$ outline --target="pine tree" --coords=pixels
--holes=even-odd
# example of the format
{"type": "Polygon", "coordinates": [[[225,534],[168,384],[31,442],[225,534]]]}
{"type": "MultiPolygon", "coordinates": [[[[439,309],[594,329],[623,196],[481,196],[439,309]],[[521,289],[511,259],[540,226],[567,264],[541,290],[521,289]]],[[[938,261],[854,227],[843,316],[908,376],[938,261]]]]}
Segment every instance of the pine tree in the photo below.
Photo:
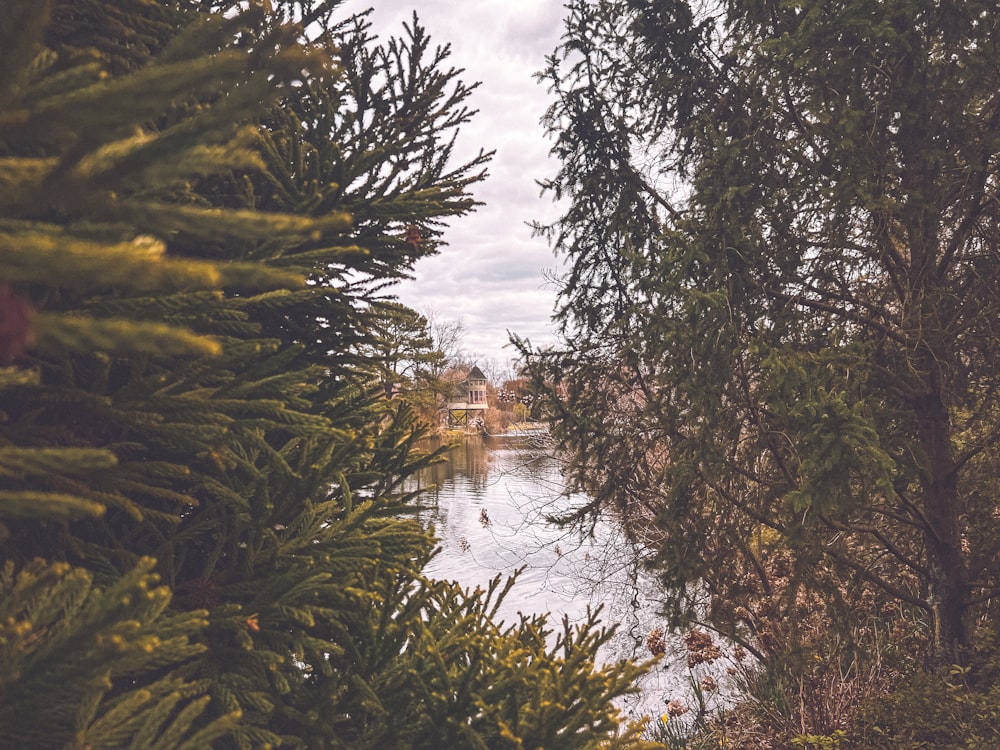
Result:
{"type": "Polygon", "coordinates": [[[559,309],[566,345],[542,355],[536,375],[550,383],[564,447],[574,456],[577,477],[601,505],[656,531],[656,551],[677,622],[706,615],[729,634],[758,643],[765,618],[753,615],[754,601],[769,600],[786,613],[787,633],[794,635],[800,590],[821,596],[844,631],[867,629],[868,597],[927,621],[936,662],[962,662],[980,623],[995,622],[1000,569],[996,560],[996,381],[998,124],[996,17],[992,3],[873,2],[603,2],[571,2],[565,37],[544,74],[557,98],[547,118],[562,167],[548,187],[568,200],[566,214],[548,231],[571,260],[559,309]]]}
{"type": "Polygon", "coordinates": [[[255,69],[255,57],[233,48],[231,39],[249,19],[183,18],[164,6],[125,2],[111,7],[10,3],[3,10],[1,91],[6,115],[0,129],[4,350],[3,393],[4,427],[0,441],[5,571],[4,747],[120,746],[149,739],[148,747],[199,747],[234,729],[237,714],[206,717],[207,686],[178,667],[207,649],[199,640],[208,622],[205,610],[167,612],[170,593],[142,551],[146,536],[176,522],[191,500],[177,480],[192,473],[171,447],[203,440],[219,409],[199,421],[178,420],[177,399],[141,400],[141,381],[165,380],[169,366],[220,353],[220,339],[184,323],[222,301],[222,287],[248,290],[302,283],[298,276],[249,264],[222,265],[168,252],[162,238],[179,229],[217,233],[227,223],[233,231],[250,218],[277,234],[301,234],[308,224],[292,216],[225,216],[178,201],[186,179],[200,171],[259,163],[243,135],[219,122],[244,120],[285,81],[294,80],[307,62],[322,70],[282,29],[270,39],[281,51],[268,54],[268,67],[255,69]],[[241,90],[212,110],[201,107],[229,82],[241,90]],[[122,42],[113,22],[124,22],[135,34],[122,42]]]}
{"type": "MultiPolygon", "coordinates": [[[[0,745],[14,747],[514,747],[520,743],[595,747],[618,731],[610,700],[626,691],[639,668],[624,664],[594,671],[593,651],[607,635],[592,621],[565,632],[558,655],[546,645],[540,620],[501,629],[491,620],[496,594],[460,590],[422,577],[434,540],[416,519],[406,477],[435,458],[415,448],[422,431],[408,405],[386,399],[372,352],[387,282],[406,274],[416,259],[435,250],[441,218],[468,212],[486,154],[458,168],[449,166],[454,131],[472,114],[463,104],[468,92],[414,20],[403,39],[376,46],[362,17],[330,26],[330,34],[311,41],[279,12],[237,11],[237,4],[12,2],[2,12],[0,50],[8,50],[0,76],[0,270],[4,328],[0,385],[0,518],[5,528],[0,629],[0,745]]],[[[283,9],[327,18],[335,3],[283,9]]],[[[638,729],[630,729],[618,744],[639,748],[638,729]]]]}

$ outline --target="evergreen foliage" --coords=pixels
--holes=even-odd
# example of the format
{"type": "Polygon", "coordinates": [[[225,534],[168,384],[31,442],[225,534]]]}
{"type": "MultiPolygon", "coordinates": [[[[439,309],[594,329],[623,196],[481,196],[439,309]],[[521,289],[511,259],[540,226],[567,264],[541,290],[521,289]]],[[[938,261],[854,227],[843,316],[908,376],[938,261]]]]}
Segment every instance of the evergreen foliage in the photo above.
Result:
{"type": "Polygon", "coordinates": [[[895,694],[870,701],[864,706],[858,734],[863,746],[877,749],[914,750],[931,747],[946,750],[962,748],[991,748],[1000,744],[1000,673],[1000,651],[997,647],[995,633],[987,632],[980,638],[967,666],[953,665],[929,672],[915,670],[895,694]]]}
{"type": "Polygon", "coordinates": [[[546,643],[543,618],[501,627],[492,620],[501,591],[469,592],[421,575],[434,541],[417,520],[406,477],[436,458],[415,449],[422,430],[408,404],[386,398],[375,351],[386,304],[383,289],[439,243],[440,222],[476,206],[468,191],[481,177],[488,154],[454,167],[450,153],[470,92],[414,19],[402,38],[380,45],[368,35],[364,16],[333,23],[337,3],[287,3],[270,12],[239,3],[12,1],[0,10],[0,516],[4,564],[0,584],[0,746],[13,748],[392,747],[643,747],[636,727],[621,731],[610,700],[626,691],[640,668],[624,663],[596,670],[593,651],[607,636],[594,619],[566,629],[555,650],[546,643]],[[328,20],[328,33],[312,40],[290,17],[328,20]]]}
{"type": "Polygon", "coordinates": [[[983,623],[995,622],[1000,569],[997,565],[997,354],[1000,114],[996,7],[987,2],[721,2],[582,0],[569,3],[565,35],[543,74],[555,98],[546,120],[562,167],[547,188],[567,202],[563,218],[544,231],[569,259],[559,312],[564,344],[532,355],[535,381],[549,389],[559,444],[572,456],[576,483],[595,499],[577,518],[610,509],[654,548],[674,626],[703,618],[762,657],[805,649],[802,610],[814,614],[817,599],[844,637],[871,631],[867,618],[892,610],[899,623],[922,621],[932,662],[963,662],[983,623]]]}
{"type": "Polygon", "coordinates": [[[0,578],[0,656],[4,700],[0,704],[3,746],[25,748],[82,747],[126,748],[136,746],[166,748],[200,748],[233,731],[237,716],[221,716],[195,730],[191,725],[204,712],[206,684],[188,680],[176,665],[205,651],[193,638],[207,625],[206,611],[167,613],[170,590],[156,584],[157,576],[151,572],[155,561],[147,557],[107,588],[94,587],[92,575],[82,568],[36,560],[15,572],[13,563],[7,563],[0,578]],[[115,682],[136,680],[142,688],[114,695],[115,682]]]}
{"type": "Polygon", "coordinates": [[[371,343],[371,356],[380,363],[380,378],[389,396],[397,392],[412,404],[421,404],[431,413],[439,406],[436,394],[442,387],[440,376],[435,374],[443,372],[447,364],[446,354],[434,347],[434,341],[427,318],[416,311],[394,301],[388,301],[375,306],[376,315],[373,323],[379,337],[371,343]]]}

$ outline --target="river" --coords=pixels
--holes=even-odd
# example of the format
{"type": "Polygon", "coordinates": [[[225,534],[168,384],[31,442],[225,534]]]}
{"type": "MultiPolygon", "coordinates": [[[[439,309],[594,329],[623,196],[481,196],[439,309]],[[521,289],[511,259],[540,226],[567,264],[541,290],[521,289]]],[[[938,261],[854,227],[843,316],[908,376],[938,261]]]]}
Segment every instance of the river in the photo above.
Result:
{"type": "MultiPolygon", "coordinates": [[[[499,574],[506,576],[524,568],[498,613],[500,620],[515,622],[519,613],[550,613],[550,624],[557,626],[565,615],[574,623],[585,619],[587,608],[602,606],[602,622],[618,624],[617,632],[597,656],[600,662],[611,662],[625,657],[642,661],[651,657],[645,645],[648,633],[663,624],[657,614],[657,582],[637,566],[637,552],[614,524],[598,523],[592,536],[556,526],[545,519],[583,502],[583,497],[567,497],[559,463],[539,440],[469,437],[448,453],[448,460],[423,471],[415,480],[425,492],[421,500],[430,508],[422,515],[438,535],[441,551],[425,571],[433,578],[456,581],[466,587],[484,587],[499,574]]],[[[688,699],[691,693],[685,650],[678,637],[663,660],[641,682],[642,693],[622,699],[620,707],[626,714],[659,716],[670,698],[688,699]]]]}

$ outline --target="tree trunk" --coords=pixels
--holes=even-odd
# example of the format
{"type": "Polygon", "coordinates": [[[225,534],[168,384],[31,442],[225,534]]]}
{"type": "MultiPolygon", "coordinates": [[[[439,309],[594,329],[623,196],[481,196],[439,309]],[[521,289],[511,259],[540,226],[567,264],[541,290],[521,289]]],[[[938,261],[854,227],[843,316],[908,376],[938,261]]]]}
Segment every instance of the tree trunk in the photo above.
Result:
{"type": "Polygon", "coordinates": [[[933,616],[933,649],[930,657],[933,664],[961,663],[970,641],[968,617],[969,601],[969,581],[961,541],[960,520],[962,513],[961,502],[958,492],[951,441],[949,413],[938,388],[932,388],[930,393],[914,403],[918,437],[926,459],[923,481],[923,510],[928,527],[925,536],[929,572],[928,600],[933,616]]]}

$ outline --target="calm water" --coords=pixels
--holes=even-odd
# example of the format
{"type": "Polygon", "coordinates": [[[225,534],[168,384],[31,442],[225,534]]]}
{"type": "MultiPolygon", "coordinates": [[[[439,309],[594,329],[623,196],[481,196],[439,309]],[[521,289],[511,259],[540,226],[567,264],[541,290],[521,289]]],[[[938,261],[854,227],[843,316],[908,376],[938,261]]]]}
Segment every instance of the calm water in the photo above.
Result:
{"type": "MultiPolygon", "coordinates": [[[[559,463],[534,441],[471,437],[449,453],[449,460],[424,471],[417,480],[427,491],[422,500],[431,507],[424,516],[433,526],[443,548],[426,572],[434,578],[457,581],[465,587],[486,586],[497,574],[509,575],[525,567],[499,612],[500,619],[514,623],[518,613],[551,613],[550,624],[557,625],[565,614],[573,623],[584,619],[587,608],[603,605],[602,622],[619,625],[617,633],[598,656],[607,663],[622,658],[649,659],[645,644],[647,634],[662,623],[657,614],[656,583],[636,567],[636,552],[612,524],[598,524],[592,537],[552,525],[545,518],[582,502],[582,498],[565,498],[559,463]]],[[[624,701],[621,708],[632,715],[662,713],[665,700],[688,696],[688,671],[677,642],[678,653],[668,657],[642,682],[643,694],[624,701]]]]}

